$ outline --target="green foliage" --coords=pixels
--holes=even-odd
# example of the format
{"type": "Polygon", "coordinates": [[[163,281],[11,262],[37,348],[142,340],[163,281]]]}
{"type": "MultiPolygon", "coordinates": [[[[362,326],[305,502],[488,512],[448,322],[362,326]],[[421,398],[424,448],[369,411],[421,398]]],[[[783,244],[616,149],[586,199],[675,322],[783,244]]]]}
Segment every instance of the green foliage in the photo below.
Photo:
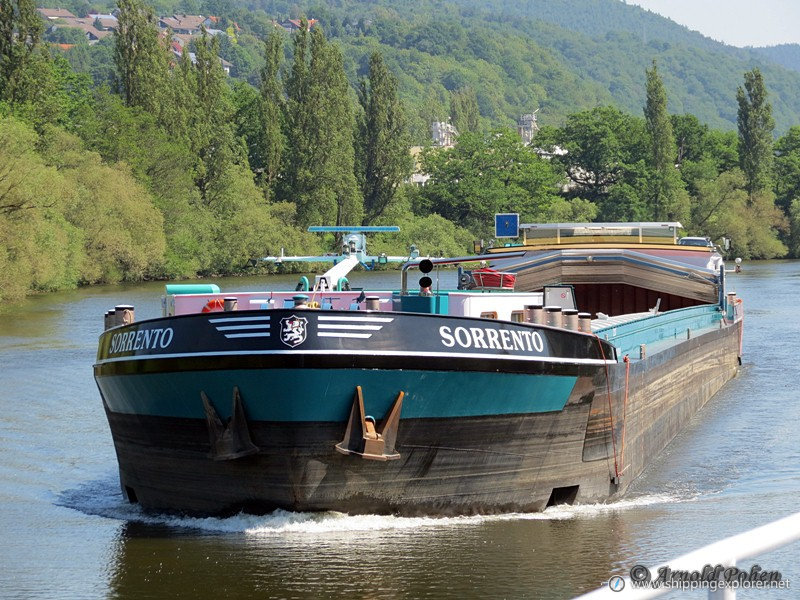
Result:
{"type": "Polygon", "coordinates": [[[478,131],[480,124],[480,116],[478,102],[475,92],[471,87],[468,87],[452,92],[450,101],[451,109],[450,114],[451,122],[459,133],[469,133],[478,131]]]}
{"type": "MultiPolygon", "coordinates": [[[[65,218],[83,233],[84,256],[79,283],[115,282],[122,280],[140,280],[159,272],[166,244],[163,228],[163,216],[154,205],[152,198],[142,186],[138,184],[124,164],[112,166],[102,163],[98,154],[88,152],[76,152],[76,160],[66,169],[61,169],[66,184],[71,190],[71,196],[64,212],[65,218]]],[[[73,137],[75,148],[80,148],[80,142],[73,137]]],[[[55,138],[59,132],[48,132],[55,138]]]]}
{"type": "Polygon", "coordinates": [[[349,87],[344,72],[341,53],[337,47],[326,40],[321,30],[317,27],[309,34],[305,20],[302,29],[294,35],[294,60],[286,85],[287,100],[285,114],[286,138],[291,141],[287,157],[281,197],[287,201],[294,201],[297,206],[297,224],[303,227],[314,224],[327,223],[343,225],[361,222],[364,204],[358,193],[354,170],[354,152],[353,143],[354,121],[349,87]]]}
{"type": "Polygon", "coordinates": [[[800,199],[800,126],[796,126],[789,129],[787,133],[776,141],[774,149],[775,182],[774,186],[777,204],[785,211],[789,210],[795,199],[800,199]]]}
{"type": "Polygon", "coordinates": [[[423,217],[414,213],[411,208],[413,201],[411,197],[418,191],[411,186],[400,187],[397,200],[376,223],[383,225],[396,225],[400,227],[400,233],[376,234],[370,238],[369,252],[400,256],[407,256],[413,244],[423,255],[440,256],[458,256],[471,253],[474,236],[468,230],[437,214],[430,214],[423,217]]]}
{"type": "MultiPolygon", "coordinates": [[[[243,28],[221,44],[221,55],[234,64],[232,75],[258,86],[258,72],[263,62],[260,43],[274,28],[271,21],[303,15],[319,19],[326,34],[339,42],[352,86],[365,74],[369,55],[378,50],[399,80],[399,94],[406,104],[415,143],[427,141],[432,114],[439,121],[449,114],[449,92],[470,86],[475,92],[482,117],[488,127],[509,126],[521,115],[541,107],[542,121],[560,125],[568,114],[603,104],[611,104],[637,115],[646,98],[640,75],[656,59],[670,95],[670,112],[694,114],[714,128],[735,129],[737,103],[731,93],[741,78],[741,73],[757,65],[772,84],[773,106],[778,128],[781,133],[796,123],[800,114],[800,78],[795,59],[784,60],[765,50],[730,48],[634,5],[612,0],[574,0],[509,2],[466,0],[444,3],[377,0],[343,0],[333,3],[303,0],[297,3],[252,0],[247,4],[228,2],[197,3],[160,0],[155,7],[157,14],[213,14],[221,16],[223,30],[234,22],[243,28]]],[[[72,12],[89,9],[88,2],[72,12]]],[[[50,6],[65,5],[51,0],[50,6]]],[[[109,0],[100,4],[111,8],[109,0]]]]}
{"type": "Polygon", "coordinates": [[[58,27],[47,32],[44,36],[45,41],[58,44],[70,44],[88,46],[88,41],[84,32],[80,29],[69,27],[58,27]]]}
{"type": "Polygon", "coordinates": [[[202,36],[196,40],[195,64],[189,67],[185,55],[182,74],[189,93],[185,97],[185,106],[188,113],[187,134],[191,151],[199,157],[195,175],[195,182],[204,202],[210,204],[216,201],[222,192],[221,182],[233,164],[246,163],[243,150],[234,137],[233,122],[234,107],[218,55],[218,41],[216,37],[211,39],[204,30],[202,36]]]}
{"type": "Polygon", "coordinates": [[[397,96],[397,80],[386,67],[380,54],[375,52],[370,58],[369,80],[361,82],[359,100],[364,113],[359,114],[356,144],[356,174],[364,200],[364,212],[363,225],[368,225],[380,218],[395,198],[398,187],[412,173],[413,161],[409,151],[410,144],[404,112],[397,96]]]}
{"type": "Polygon", "coordinates": [[[772,168],[772,151],[774,123],[771,106],[767,100],[767,91],[760,70],[756,68],[744,74],[744,87],[737,87],[739,147],[740,166],[746,178],[746,187],[749,194],[753,195],[766,187],[772,168]]]}
{"type": "Polygon", "coordinates": [[[423,171],[432,176],[421,192],[420,205],[424,212],[436,213],[479,235],[488,236],[493,214],[500,212],[519,212],[524,221],[533,222],[543,216],[556,197],[558,176],[547,161],[541,158],[530,148],[524,146],[516,132],[507,129],[494,131],[488,134],[463,134],[453,149],[430,148],[423,152],[422,161],[423,171]]]}
{"type": "Polygon", "coordinates": [[[746,179],[739,168],[722,173],[712,180],[701,181],[698,185],[698,191],[692,206],[691,220],[688,228],[689,234],[700,235],[707,235],[714,239],[719,239],[724,236],[732,239],[732,253],[743,258],[772,258],[785,255],[787,248],[777,239],[777,231],[786,227],[784,217],[774,204],[774,196],[769,192],[763,192],[749,198],[746,188],[746,179]]]}
{"type": "Polygon", "coordinates": [[[243,166],[231,165],[213,185],[217,188],[212,191],[214,197],[212,234],[208,241],[211,257],[208,274],[215,274],[240,271],[244,270],[250,259],[264,254],[264,243],[261,238],[262,232],[271,229],[274,223],[270,211],[264,210],[263,197],[254,183],[248,171],[243,166]]]}
{"type": "Polygon", "coordinates": [[[118,0],[118,25],[114,35],[115,41],[115,52],[114,57],[118,75],[118,87],[128,106],[140,107],[158,118],[162,116],[161,111],[165,106],[163,93],[168,79],[169,60],[166,46],[160,41],[153,10],[141,0],[118,0]]]}
{"type": "MultiPolygon", "coordinates": [[[[756,54],[726,47],[674,26],[651,14],[612,0],[501,3],[496,0],[456,0],[450,4],[349,0],[333,4],[254,1],[247,9],[223,0],[201,5],[188,0],[160,0],[157,12],[216,13],[229,36],[201,36],[192,43],[197,56],[176,61],[154,26],[153,11],[140,0],[120,0],[120,30],[116,36],[93,46],[80,44],[65,53],[40,46],[41,22],[28,0],[0,0],[0,269],[8,277],[0,299],[83,283],[247,272],[251,258],[272,254],[321,252],[320,240],[302,230],[309,224],[400,224],[400,236],[377,235],[370,249],[403,256],[412,242],[424,253],[454,255],[468,252],[473,238],[488,238],[494,212],[520,212],[524,221],[681,220],[691,233],[731,237],[735,253],[747,258],[771,257],[800,252],[800,128],[794,127],[772,145],[772,118],[761,71],[769,78],[776,117],[785,131],[800,112],[800,76],[766,63],[748,72],[736,98],[730,90],[756,54]],[[403,184],[411,168],[410,141],[428,142],[430,123],[449,117],[461,134],[454,149],[426,149],[420,167],[432,177],[424,188],[403,184]],[[544,124],[531,148],[507,127],[535,108],[544,124]],[[290,47],[271,19],[312,15],[323,25],[295,33],[290,47]],[[234,86],[222,72],[218,55],[233,62],[234,86]],[[624,30],[633,22],[647,28],[649,40],[624,30]],[[731,129],[736,99],[739,104],[739,135],[731,129]],[[102,87],[116,79],[121,98],[102,87]],[[645,104],[644,119],[627,113],[645,104]]],[[[69,8],[81,13],[90,7],[75,0],[69,8]]]]}
{"type": "Polygon", "coordinates": [[[43,23],[35,9],[34,0],[0,0],[0,100],[7,100],[14,103],[27,101],[35,91],[32,80],[35,79],[35,64],[37,58],[42,59],[39,43],[43,30],[43,23]]]}
{"type": "Polygon", "coordinates": [[[790,255],[795,258],[800,257],[800,199],[796,199],[792,201],[789,212],[790,233],[788,243],[790,255]]]}
{"type": "Polygon", "coordinates": [[[682,181],[674,166],[676,150],[671,121],[667,109],[667,95],[662,81],[658,73],[655,61],[653,61],[652,69],[646,71],[647,102],[644,108],[646,127],[650,140],[650,149],[649,164],[654,173],[649,186],[649,196],[650,212],[655,220],[660,220],[665,216],[672,220],[678,219],[688,203],[683,187],[682,181]]]}
{"type": "Polygon", "coordinates": [[[274,30],[267,39],[265,46],[265,64],[261,74],[261,101],[257,105],[259,110],[258,117],[260,128],[259,141],[253,146],[258,149],[255,163],[251,159],[251,166],[259,176],[261,186],[268,198],[273,196],[280,171],[286,142],[283,136],[283,115],[284,105],[279,76],[283,54],[283,36],[274,30]]]}
{"type": "Polygon", "coordinates": [[[62,54],[70,64],[76,73],[88,75],[96,87],[106,86],[111,87],[115,85],[114,39],[112,35],[93,45],[79,44],[62,54]]]}
{"type": "Polygon", "coordinates": [[[649,147],[644,120],[627,115],[612,107],[599,107],[594,109],[570,115],[564,127],[555,135],[557,143],[568,153],[554,156],[554,161],[563,166],[570,181],[572,193],[597,205],[600,210],[599,219],[607,220],[644,219],[650,211],[646,207],[644,183],[647,179],[645,163],[649,147]]]}
{"type": "Polygon", "coordinates": [[[150,197],[122,166],[104,165],[96,154],[85,151],[77,138],[55,127],[47,127],[41,137],[30,127],[13,118],[2,118],[0,122],[0,199],[0,259],[7,284],[1,292],[3,298],[15,298],[32,291],[41,291],[73,287],[79,283],[116,281],[122,279],[139,279],[156,269],[162,258],[164,249],[161,215],[154,207],[150,197]]]}

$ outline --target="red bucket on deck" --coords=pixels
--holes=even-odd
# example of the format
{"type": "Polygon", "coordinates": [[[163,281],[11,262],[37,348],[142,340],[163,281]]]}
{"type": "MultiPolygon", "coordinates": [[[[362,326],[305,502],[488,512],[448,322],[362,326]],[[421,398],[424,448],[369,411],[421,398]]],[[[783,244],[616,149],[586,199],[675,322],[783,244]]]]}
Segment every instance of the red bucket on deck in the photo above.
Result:
{"type": "Polygon", "coordinates": [[[483,268],[472,271],[472,276],[475,281],[477,287],[484,288],[514,289],[516,280],[516,273],[502,272],[487,268],[483,268]]]}

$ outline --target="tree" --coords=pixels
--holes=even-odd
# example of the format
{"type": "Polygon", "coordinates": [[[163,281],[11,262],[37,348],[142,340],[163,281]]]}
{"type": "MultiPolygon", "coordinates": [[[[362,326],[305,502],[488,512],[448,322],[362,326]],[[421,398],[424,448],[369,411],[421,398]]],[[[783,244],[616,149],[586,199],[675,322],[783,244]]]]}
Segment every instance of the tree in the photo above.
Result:
{"type": "Polygon", "coordinates": [[[800,126],[794,126],[783,136],[776,141],[774,149],[775,180],[774,184],[777,204],[787,213],[795,200],[800,200],[800,126]]]}
{"type": "Polygon", "coordinates": [[[422,169],[430,175],[430,179],[420,192],[423,210],[436,213],[479,235],[488,235],[491,227],[492,215],[499,212],[519,212],[524,220],[537,220],[545,217],[550,206],[556,199],[558,177],[549,162],[541,158],[529,147],[524,146],[515,131],[504,129],[485,134],[466,133],[460,136],[457,144],[453,149],[431,148],[423,152],[422,169]]]}
{"type": "MultiPolygon", "coordinates": [[[[284,104],[279,77],[283,53],[283,37],[276,31],[272,31],[266,41],[265,46],[265,65],[261,73],[261,112],[262,134],[259,149],[260,159],[257,166],[261,169],[260,180],[262,187],[269,196],[278,178],[285,144],[282,132],[282,112],[284,104]]],[[[251,167],[256,168],[251,162],[251,167]]]]}
{"type": "Polygon", "coordinates": [[[651,69],[646,70],[647,81],[646,86],[646,104],[644,108],[645,120],[650,143],[649,164],[654,173],[649,186],[650,212],[653,219],[658,221],[665,216],[676,219],[682,211],[677,205],[685,198],[685,191],[679,174],[674,165],[676,150],[671,121],[668,113],[666,92],[654,61],[651,69]]]}
{"type": "Polygon", "coordinates": [[[115,50],[114,57],[117,70],[117,86],[124,98],[127,106],[137,106],[154,115],[163,123],[162,112],[165,108],[164,93],[167,86],[169,66],[166,46],[161,43],[152,9],[140,0],[118,0],[118,24],[115,33],[115,50]]]}
{"type": "Polygon", "coordinates": [[[295,54],[291,72],[287,80],[286,139],[291,140],[282,182],[282,197],[297,204],[297,223],[302,226],[323,223],[342,225],[361,222],[364,203],[359,196],[354,171],[354,152],[353,143],[354,121],[348,83],[344,72],[342,55],[337,47],[327,42],[321,29],[317,26],[309,35],[307,22],[303,20],[301,28],[295,35],[295,54]]]}
{"type": "Polygon", "coordinates": [[[229,91],[218,54],[218,42],[216,37],[210,38],[204,28],[201,37],[195,40],[196,47],[194,67],[184,67],[184,75],[187,79],[187,87],[194,92],[194,101],[189,122],[189,136],[191,149],[198,155],[198,165],[195,176],[196,184],[205,203],[213,203],[220,190],[218,183],[231,165],[247,161],[240,154],[240,148],[237,144],[233,134],[233,124],[234,108],[229,97],[229,91]]]}
{"type": "Polygon", "coordinates": [[[44,29],[42,21],[36,10],[35,3],[31,0],[0,0],[0,100],[7,100],[13,103],[26,100],[32,91],[30,81],[26,81],[26,72],[36,55],[40,39],[44,29]]]}
{"type": "Polygon", "coordinates": [[[791,256],[797,258],[800,254],[800,199],[796,199],[792,201],[789,212],[790,232],[788,241],[789,249],[791,256]]]}
{"type": "Polygon", "coordinates": [[[761,72],[757,67],[744,74],[744,87],[737,87],[739,150],[739,163],[746,179],[746,189],[750,197],[767,187],[772,170],[772,151],[774,123],[771,106],[767,99],[767,92],[761,72]]]}
{"type": "Polygon", "coordinates": [[[308,53],[309,33],[307,21],[301,20],[301,28],[293,35],[293,50],[294,58],[288,75],[285,81],[286,102],[284,106],[284,115],[285,139],[291,140],[286,157],[286,167],[278,189],[280,199],[293,203],[298,195],[305,193],[305,189],[311,182],[310,163],[308,159],[313,145],[312,134],[313,123],[310,118],[309,108],[309,88],[311,84],[308,65],[308,53]]]}
{"type": "Polygon", "coordinates": [[[450,112],[451,122],[459,133],[477,132],[479,128],[480,115],[479,110],[476,93],[471,87],[465,87],[451,93],[450,105],[451,107],[450,112]]]}
{"type": "Polygon", "coordinates": [[[356,159],[357,174],[364,200],[364,212],[363,225],[369,225],[382,216],[394,198],[398,187],[409,175],[413,168],[413,160],[409,152],[410,143],[407,132],[404,112],[397,95],[397,80],[387,68],[380,53],[375,51],[370,57],[368,81],[361,80],[359,99],[363,111],[358,121],[358,136],[356,144],[356,159]]]}
{"type": "Polygon", "coordinates": [[[702,159],[706,155],[707,143],[707,138],[709,133],[709,129],[708,125],[701,123],[695,115],[689,114],[682,115],[673,115],[670,117],[674,139],[677,147],[675,159],[676,164],[681,165],[687,160],[696,162],[702,159]]]}
{"type": "Polygon", "coordinates": [[[777,238],[776,231],[787,226],[786,219],[775,206],[773,195],[769,190],[758,192],[753,196],[746,192],[746,178],[740,169],[736,168],[731,171],[723,173],[713,180],[706,180],[699,183],[698,192],[692,207],[692,225],[688,228],[691,233],[699,235],[708,235],[713,239],[718,239],[723,236],[731,238],[732,254],[746,258],[772,258],[785,255],[787,248],[777,238]]]}
{"type": "Polygon", "coordinates": [[[599,205],[601,219],[611,219],[613,215],[631,215],[644,216],[645,210],[639,195],[642,184],[646,179],[646,168],[644,159],[647,155],[647,134],[643,119],[630,116],[613,107],[605,106],[569,115],[564,126],[555,137],[558,144],[566,153],[553,155],[553,162],[562,165],[572,183],[570,195],[580,197],[599,205]],[[621,189],[614,192],[614,186],[625,185],[623,194],[621,189]]]}

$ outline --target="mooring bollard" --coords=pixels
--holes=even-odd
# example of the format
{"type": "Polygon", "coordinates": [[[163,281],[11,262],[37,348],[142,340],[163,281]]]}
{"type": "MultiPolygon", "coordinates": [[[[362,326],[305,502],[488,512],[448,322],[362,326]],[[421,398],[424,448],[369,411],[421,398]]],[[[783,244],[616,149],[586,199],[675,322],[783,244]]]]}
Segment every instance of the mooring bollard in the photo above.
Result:
{"type": "Polygon", "coordinates": [[[558,306],[546,306],[544,309],[547,314],[547,325],[560,328],[563,327],[562,307],[558,306]]]}
{"type": "Polygon", "coordinates": [[[579,331],[579,314],[577,309],[562,309],[563,323],[565,328],[573,331],[579,331]]]}

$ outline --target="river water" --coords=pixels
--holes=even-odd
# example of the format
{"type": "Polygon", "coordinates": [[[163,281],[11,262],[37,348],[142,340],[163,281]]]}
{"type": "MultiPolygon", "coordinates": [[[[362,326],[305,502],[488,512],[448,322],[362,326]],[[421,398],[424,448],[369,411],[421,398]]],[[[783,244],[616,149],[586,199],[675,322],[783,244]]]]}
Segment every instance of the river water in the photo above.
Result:
{"type": "MultiPolygon", "coordinates": [[[[733,284],[745,302],[744,363],[739,376],[722,389],[634,484],[625,499],[612,504],[552,508],[540,514],[438,519],[284,513],[216,519],[194,519],[144,514],[123,501],[119,489],[112,440],[91,373],[103,311],[123,302],[136,305],[138,319],[160,315],[161,284],[98,287],[34,298],[0,312],[0,597],[5,598],[567,598],[592,589],[637,564],[657,564],[695,548],[800,510],[800,412],[797,353],[800,348],[800,261],[751,262],[733,284]]],[[[741,563],[778,571],[793,584],[789,591],[750,590],[744,598],[800,598],[800,543],[741,563]]],[[[285,289],[295,278],[221,280],[222,289],[285,289]]],[[[394,274],[354,274],[353,285],[379,286],[398,277],[394,274]]]]}

